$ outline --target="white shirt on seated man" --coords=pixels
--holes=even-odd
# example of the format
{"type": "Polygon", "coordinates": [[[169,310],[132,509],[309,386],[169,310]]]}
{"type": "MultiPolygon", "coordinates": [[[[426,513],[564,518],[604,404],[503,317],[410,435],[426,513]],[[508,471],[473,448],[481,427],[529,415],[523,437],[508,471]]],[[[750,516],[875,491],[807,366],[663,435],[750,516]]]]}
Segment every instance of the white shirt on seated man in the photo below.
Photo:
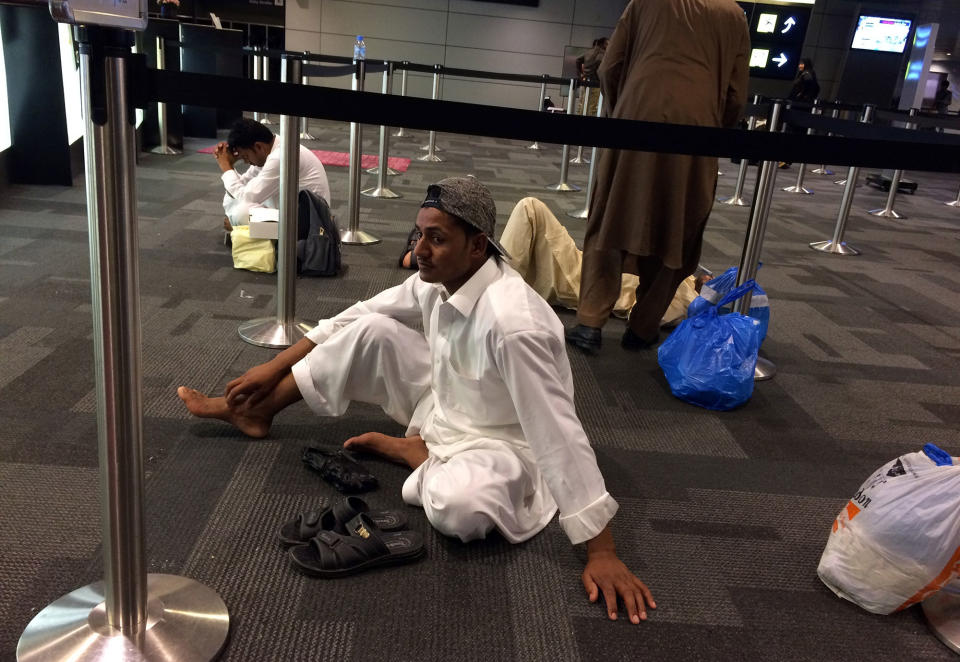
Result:
{"type": "MultiPolygon", "coordinates": [[[[278,208],[282,144],[272,132],[260,123],[248,118],[243,118],[234,123],[226,141],[215,146],[214,156],[221,170],[225,193],[223,201],[225,215],[224,228],[229,231],[233,226],[249,224],[250,209],[257,207],[278,208]],[[250,166],[242,175],[233,168],[237,160],[246,161],[250,166]]],[[[330,204],[330,188],[322,162],[308,149],[300,144],[298,191],[309,190],[330,204]]]]}

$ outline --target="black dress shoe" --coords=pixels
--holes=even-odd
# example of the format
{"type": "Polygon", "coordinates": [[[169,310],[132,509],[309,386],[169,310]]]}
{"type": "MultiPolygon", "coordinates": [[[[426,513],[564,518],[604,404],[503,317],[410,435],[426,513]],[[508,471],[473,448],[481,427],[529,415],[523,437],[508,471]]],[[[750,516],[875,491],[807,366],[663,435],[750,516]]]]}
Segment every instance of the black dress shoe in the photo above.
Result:
{"type": "Polygon", "coordinates": [[[567,342],[592,355],[599,353],[601,346],[601,329],[580,324],[575,325],[577,326],[565,330],[565,338],[567,342]]]}
{"type": "Polygon", "coordinates": [[[636,334],[628,327],[622,336],[621,343],[622,348],[632,351],[640,351],[651,347],[659,341],[659,333],[655,335],[653,339],[649,340],[645,340],[636,334]]]}

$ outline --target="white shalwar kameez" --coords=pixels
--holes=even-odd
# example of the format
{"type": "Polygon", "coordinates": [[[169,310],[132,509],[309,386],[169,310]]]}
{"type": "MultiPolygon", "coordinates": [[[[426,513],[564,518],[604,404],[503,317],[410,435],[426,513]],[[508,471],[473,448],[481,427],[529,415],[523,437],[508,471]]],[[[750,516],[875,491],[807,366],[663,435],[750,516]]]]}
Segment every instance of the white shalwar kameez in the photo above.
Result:
{"type": "MultiPolygon", "coordinates": [[[[257,207],[278,208],[280,177],[281,141],[275,137],[271,150],[262,167],[250,165],[241,175],[234,169],[224,172],[221,177],[226,191],[223,200],[224,211],[233,226],[249,224],[250,210],[257,207]]],[[[330,188],[324,168],[318,157],[305,147],[299,144],[299,190],[308,190],[321,197],[330,205],[330,188]]]]}
{"type": "Polygon", "coordinates": [[[379,404],[390,417],[407,427],[407,435],[421,434],[430,457],[408,477],[401,492],[406,503],[423,507],[430,523],[442,533],[467,541],[483,537],[495,527],[514,544],[530,538],[547,525],[559,508],[561,526],[574,545],[598,536],[617,510],[617,502],[608,494],[594,454],[574,409],[572,376],[565,348],[562,324],[551,309],[512,268],[491,258],[451,296],[440,284],[425,284],[416,273],[403,283],[322,322],[306,336],[318,345],[292,371],[305,402],[319,415],[340,416],[353,399],[379,404]],[[423,333],[407,326],[422,321],[423,333]]]}

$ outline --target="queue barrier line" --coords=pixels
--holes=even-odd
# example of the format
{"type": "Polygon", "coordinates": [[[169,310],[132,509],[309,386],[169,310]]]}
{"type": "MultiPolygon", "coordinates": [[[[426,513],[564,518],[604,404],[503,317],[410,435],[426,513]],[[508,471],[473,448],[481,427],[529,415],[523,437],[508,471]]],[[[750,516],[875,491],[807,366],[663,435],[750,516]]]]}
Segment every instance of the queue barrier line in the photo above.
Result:
{"type": "Polygon", "coordinates": [[[867,137],[829,137],[757,132],[729,129],[546,113],[484,105],[358,92],[322,87],[310,87],[203,74],[148,69],[142,55],[130,69],[128,79],[131,102],[138,107],[161,101],[218,108],[224,98],[239,100],[251,110],[338,121],[380,124],[453,133],[564,144],[572,134],[585,146],[757,160],[782,160],[803,163],[829,162],[838,165],[944,172],[960,172],[960,149],[941,140],[945,134],[918,135],[916,131],[884,128],[885,135],[898,137],[884,140],[867,137]]]}

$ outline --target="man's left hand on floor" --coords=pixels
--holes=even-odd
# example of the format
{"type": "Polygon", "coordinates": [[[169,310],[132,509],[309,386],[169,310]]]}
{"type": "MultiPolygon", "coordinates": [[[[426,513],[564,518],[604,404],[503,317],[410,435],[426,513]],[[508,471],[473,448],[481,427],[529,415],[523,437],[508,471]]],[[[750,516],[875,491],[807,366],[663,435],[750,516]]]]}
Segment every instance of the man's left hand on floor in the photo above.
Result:
{"type": "Polygon", "coordinates": [[[601,591],[607,606],[608,615],[611,620],[617,620],[617,597],[622,598],[631,622],[637,624],[647,619],[647,607],[656,608],[656,604],[648,587],[628,569],[624,563],[612,552],[597,554],[590,554],[581,579],[591,602],[597,602],[601,591]]]}

